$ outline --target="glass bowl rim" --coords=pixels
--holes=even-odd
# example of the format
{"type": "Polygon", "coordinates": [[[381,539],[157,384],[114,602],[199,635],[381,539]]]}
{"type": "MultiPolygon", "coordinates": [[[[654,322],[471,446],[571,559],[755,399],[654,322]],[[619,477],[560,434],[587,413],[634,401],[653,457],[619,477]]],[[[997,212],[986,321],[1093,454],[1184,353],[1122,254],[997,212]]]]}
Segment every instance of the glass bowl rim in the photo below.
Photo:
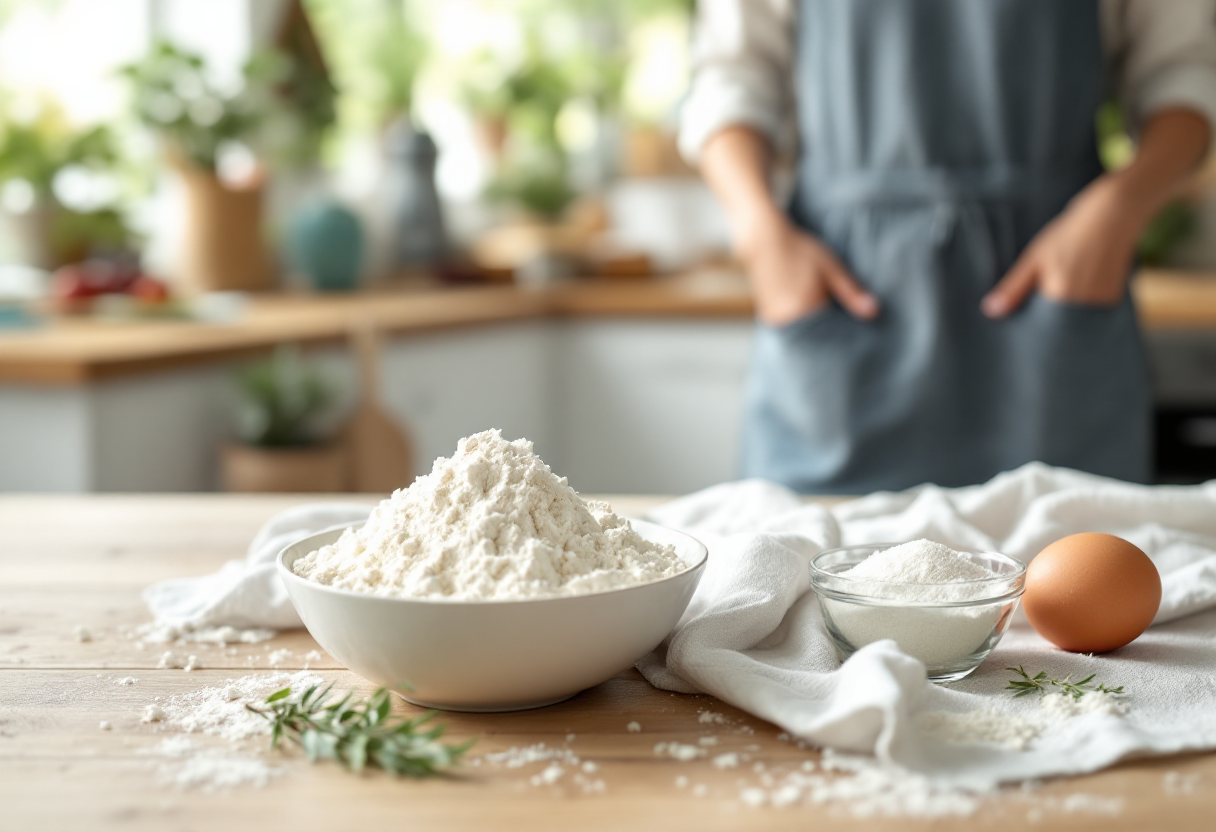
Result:
{"type": "Polygon", "coordinates": [[[963,607],[1004,602],[1018,598],[1024,593],[1024,582],[1027,565],[1019,559],[999,552],[971,547],[950,547],[956,552],[989,556],[1015,568],[1010,574],[963,581],[909,584],[905,582],[866,578],[852,578],[829,572],[817,565],[817,561],[826,556],[861,549],[868,549],[875,553],[903,544],[887,542],[876,542],[827,549],[813,556],[808,564],[813,591],[835,600],[881,606],[926,607],[963,607]],[[877,596],[861,591],[863,585],[887,587],[939,587],[943,586],[960,587],[989,585],[1007,587],[1002,591],[991,596],[958,601],[902,600],[877,596]],[[840,587],[824,586],[825,581],[843,583],[840,587]],[[855,592],[848,589],[850,583],[858,587],[855,592]]]}

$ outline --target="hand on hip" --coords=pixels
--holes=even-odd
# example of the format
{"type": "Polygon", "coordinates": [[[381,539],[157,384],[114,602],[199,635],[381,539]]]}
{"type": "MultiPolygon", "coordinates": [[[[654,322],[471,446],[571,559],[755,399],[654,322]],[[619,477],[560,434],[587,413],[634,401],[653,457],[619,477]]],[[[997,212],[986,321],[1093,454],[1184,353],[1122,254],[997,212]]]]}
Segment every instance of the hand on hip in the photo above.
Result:
{"type": "Polygon", "coordinates": [[[773,213],[746,226],[737,237],[736,251],[746,268],[754,289],[758,318],[770,326],[781,326],[816,312],[834,299],[849,313],[860,319],[871,319],[879,313],[878,301],[861,286],[834,254],[815,237],[797,228],[783,215],[773,213]]]}
{"type": "Polygon", "coordinates": [[[1060,215],[1043,229],[1027,247],[1011,269],[984,299],[982,309],[989,317],[1000,318],[1014,311],[1036,290],[1053,301],[1094,306],[1115,306],[1123,299],[1137,241],[1147,222],[1137,206],[1126,204],[1105,177],[1097,180],[1078,195],[1060,215]]]}

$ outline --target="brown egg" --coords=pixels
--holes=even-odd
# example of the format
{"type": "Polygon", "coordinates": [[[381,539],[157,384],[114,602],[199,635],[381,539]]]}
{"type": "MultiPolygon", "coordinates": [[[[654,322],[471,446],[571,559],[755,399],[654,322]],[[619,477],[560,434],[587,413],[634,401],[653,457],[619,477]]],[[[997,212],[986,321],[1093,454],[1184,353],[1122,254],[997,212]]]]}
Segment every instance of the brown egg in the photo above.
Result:
{"type": "Polygon", "coordinates": [[[1161,597],[1161,581],[1156,567],[1142,550],[1125,540],[1109,534],[1085,533],[1062,538],[1044,549],[1028,566],[1022,603],[1030,623],[1041,636],[1063,649],[1075,652],[1107,652],[1127,644],[1139,636],[1150,624],[1157,612],[1161,597]]]}

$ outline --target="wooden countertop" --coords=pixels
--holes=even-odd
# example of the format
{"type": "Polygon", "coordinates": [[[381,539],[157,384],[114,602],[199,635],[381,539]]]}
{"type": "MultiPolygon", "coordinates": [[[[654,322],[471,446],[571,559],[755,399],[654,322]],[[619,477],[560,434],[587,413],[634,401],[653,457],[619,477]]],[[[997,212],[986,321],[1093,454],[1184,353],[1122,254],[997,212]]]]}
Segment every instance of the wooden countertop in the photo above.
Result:
{"type": "MultiPolygon", "coordinates": [[[[1097,774],[1045,784],[1029,798],[1017,789],[986,802],[977,816],[942,820],[855,820],[836,807],[749,808],[739,800],[741,787],[758,784],[755,762],[777,776],[819,756],[783,740],[775,727],[712,699],[659,692],[631,670],[562,704],[513,715],[442,714],[453,738],[476,738],[473,756],[541,742],[595,762],[606,792],[588,795],[568,777],[554,785],[533,786],[531,780],[546,764],[465,766],[450,778],[405,782],[374,774],[354,777],[329,764],[310,765],[298,756],[267,758],[285,770],[264,788],[241,786],[215,793],[179,789],[157,781],[155,748],[171,730],[140,723],[140,714],[154,698],[194,691],[234,676],[272,671],[271,651],[289,651],[275,671],[302,669],[305,653],[318,648],[305,631],[291,631],[263,644],[228,648],[191,645],[205,666],[199,671],[157,670],[157,649],[141,649],[120,631],[147,620],[138,592],[152,580],[208,573],[242,552],[258,526],[273,513],[306,497],[198,496],[0,497],[0,828],[16,830],[189,830],[326,832],[357,828],[553,830],[691,829],[704,830],[845,828],[859,830],[959,830],[1031,827],[1083,830],[1209,830],[1216,810],[1216,754],[1136,761],[1097,774]],[[751,750],[748,766],[723,772],[704,760],[684,763],[652,753],[658,741],[693,743],[711,733],[720,737],[718,752],[751,750]],[[1118,814],[1065,810],[1064,798],[1078,794],[1124,801],[1118,814]],[[1192,793],[1170,794],[1163,784],[1166,771],[1200,777],[1192,793]],[[733,725],[711,730],[697,720],[701,709],[723,713],[733,725]],[[73,634],[77,624],[89,628],[95,640],[81,644],[73,634]],[[640,734],[625,730],[634,719],[644,727],[640,734]],[[705,785],[705,796],[694,796],[692,786],[705,785]],[[129,675],[137,684],[116,684],[129,675]]],[[[319,675],[365,693],[370,686],[326,658],[312,663],[319,675]]],[[[623,514],[643,511],[656,500],[615,500],[623,514]]],[[[230,748],[220,738],[191,734],[191,739],[219,748],[230,748]]]]}
{"type": "MultiPolygon", "coordinates": [[[[252,298],[246,314],[232,323],[214,324],[173,321],[112,323],[66,319],[37,330],[0,331],[0,383],[75,384],[262,353],[277,343],[292,341],[308,344],[336,343],[344,338],[354,323],[371,319],[386,333],[406,334],[534,319],[615,317],[746,318],[752,314],[751,298],[741,277],[726,270],[647,282],[580,282],[539,289],[510,286],[371,291],[350,295],[278,295],[252,298]]],[[[1216,328],[1216,274],[1146,271],[1138,275],[1134,288],[1143,322],[1148,328],[1216,328]]]]}

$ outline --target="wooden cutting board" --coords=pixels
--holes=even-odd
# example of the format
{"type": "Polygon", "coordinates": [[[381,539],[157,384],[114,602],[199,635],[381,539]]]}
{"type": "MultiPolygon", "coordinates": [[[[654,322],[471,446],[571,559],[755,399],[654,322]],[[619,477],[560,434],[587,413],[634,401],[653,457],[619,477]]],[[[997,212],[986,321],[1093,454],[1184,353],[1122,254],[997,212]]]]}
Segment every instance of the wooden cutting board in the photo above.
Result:
{"type": "Polygon", "coordinates": [[[386,493],[409,485],[414,479],[412,445],[403,427],[382,407],[379,396],[380,384],[379,364],[380,346],[378,334],[374,326],[365,323],[351,331],[351,344],[358,364],[360,383],[360,403],[348,424],[346,437],[350,463],[350,488],[357,493],[386,493]]]}

